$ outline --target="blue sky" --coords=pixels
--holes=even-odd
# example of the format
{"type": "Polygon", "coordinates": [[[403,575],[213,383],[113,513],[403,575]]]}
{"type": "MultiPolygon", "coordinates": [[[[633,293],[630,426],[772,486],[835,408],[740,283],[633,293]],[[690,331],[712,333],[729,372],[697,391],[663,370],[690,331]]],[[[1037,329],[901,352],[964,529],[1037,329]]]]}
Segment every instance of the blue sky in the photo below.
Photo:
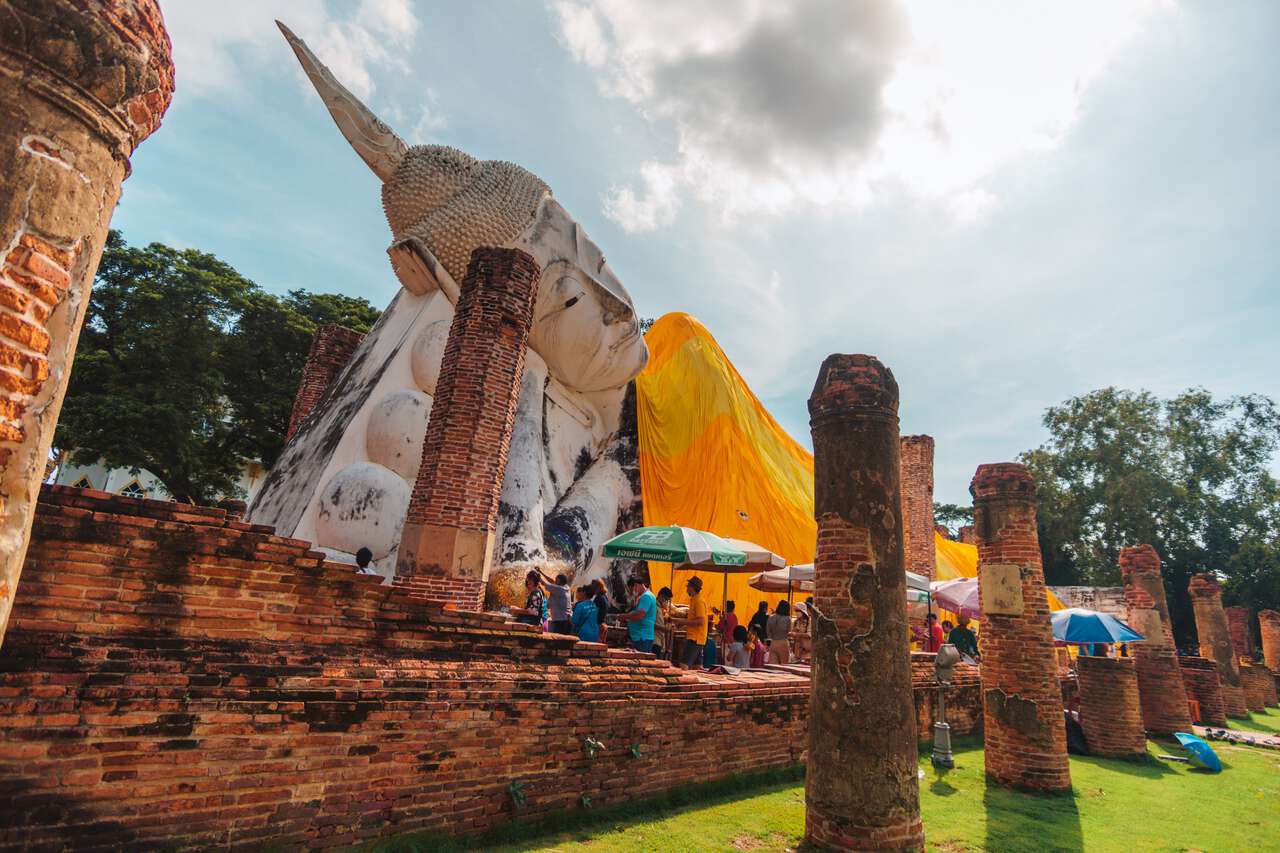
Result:
{"type": "Polygon", "coordinates": [[[340,137],[271,21],[282,18],[406,141],[453,144],[478,157],[512,160],[540,175],[601,246],[645,317],[684,309],[707,323],[753,388],[791,433],[808,445],[806,400],[822,357],[833,351],[876,353],[900,383],[902,431],[937,438],[936,497],[961,503],[976,464],[1009,459],[1044,440],[1043,408],[1106,384],[1167,394],[1198,384],[1220,395],[1257,392],[1280,399],[1276,223],[1280,218],[1279,6],[1266,2],[895,3],[633,2],[626,0],[433,4],[394,0],[234,0],[213,5],[185,0],[163,4],[176,53],[178,93],[160,131],[137,151],[114,223],[131,243],[162,242],[212,251],[270,291],[296,288],[361,295],[382,306],[395,291],[376,179],[340,137]]]}

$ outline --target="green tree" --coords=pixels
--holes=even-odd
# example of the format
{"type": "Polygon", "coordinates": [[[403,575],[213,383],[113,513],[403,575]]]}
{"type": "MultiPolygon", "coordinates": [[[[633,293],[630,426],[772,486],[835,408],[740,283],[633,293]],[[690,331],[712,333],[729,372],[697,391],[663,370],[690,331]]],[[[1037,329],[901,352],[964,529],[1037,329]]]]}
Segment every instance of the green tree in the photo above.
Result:
{"type": "Polygon", "coordinates": [[[56,446],[69,450],[72,463],[85,464],[100,460],[109,467],[146,468],[162,480],[175,499],[201,503],[237,493],[237,476],[245,459],[260,459],[269,466],[278,455],[312,332],[318,322],[343,322],[366,330],[378,313],[363,300],[294,291],[282,300],[268,294],[211,254],[153,244],[143,248],[128,246],[117,231],[110,233],[95,282],[56,435],[56,446]]]}
{"type": "Polygon", "coordinates": [[[935,522],[946,526],[954,533],[962,526],[973,524],[973,511],[972,506],[965,506],[947,503],[934,502],[934,516],[935,522]]]}
{"type": "Polygon", "coordinates": [[[258,459],[267,468],[273,466],[283,448],[298,384],[315,329],[320,325],[335,323],[366,333],[376,321],[379,312],[363,299],[331,294],[315,294],[295,289],[281,299],[260,291],[252,293],[245,301],[225,341],[220,362],[225,375],[224,390],[232,419],[243,440],[241,451],[246,458],[258,459]]]}
{"type": "Polygon", "coordinates": [[[1194,636],[1194,624],[1186,589],[1191,574],[1214,570],[1225,579],[1225,599],[1262,607],[1280,606],[1280,584],[1275,573],[1280,563],[1280,487],[1268,468],[1280,440],[1280,415],[1271,399],[1255,394],[1215,400],[1209,392],[1196,388],[1164,401],[1150,393],[1105,388],[1047,409],[1043,421],[1051,436],[1046,443],[1022,456],[1038,480],[1039,537],[1049,583],[1119,584],[1118,551],[1124,545],[1150,543],[1161,555],[1175,633],[1182,643],[1194,636]]]}

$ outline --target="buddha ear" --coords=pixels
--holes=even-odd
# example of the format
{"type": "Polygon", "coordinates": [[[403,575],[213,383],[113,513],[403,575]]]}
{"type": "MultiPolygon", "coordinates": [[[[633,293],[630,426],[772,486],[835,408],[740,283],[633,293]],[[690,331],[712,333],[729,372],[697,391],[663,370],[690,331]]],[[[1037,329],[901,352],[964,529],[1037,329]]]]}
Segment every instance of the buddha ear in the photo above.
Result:
{"type": "Polygon", "coordinates": [[[276,24],[288,42],[342,134],[357,153],[378,177],[386,183],[392,176],[409,148],[391,128],[379,119],[347,89],[341,85],[327,67],[320,62],[303,41],[277,19],[276,24]]]}
{"type": "Polygon", "coordinates": [[[405,289],[417,295],[425,295],[437,289],[441,290],[450,303],[456,305],[460,292],[459,286],[448,271],[422,241],[415,237],[407,237],[393,243],[387,250],[396,276],[405,289]]]}

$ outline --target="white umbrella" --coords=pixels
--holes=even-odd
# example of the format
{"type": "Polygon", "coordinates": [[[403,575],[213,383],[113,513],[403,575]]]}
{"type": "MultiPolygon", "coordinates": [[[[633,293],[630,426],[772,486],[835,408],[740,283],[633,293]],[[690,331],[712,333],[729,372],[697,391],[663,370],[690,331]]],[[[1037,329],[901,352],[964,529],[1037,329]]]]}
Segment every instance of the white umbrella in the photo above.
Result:
{"type": "Polygon", "coordinates": [[[981,616],[978,578],[960,578],[952,580],[934,582],[930,585],[934,599],[941,607],[964,616],[976,618],[981,616]]]}

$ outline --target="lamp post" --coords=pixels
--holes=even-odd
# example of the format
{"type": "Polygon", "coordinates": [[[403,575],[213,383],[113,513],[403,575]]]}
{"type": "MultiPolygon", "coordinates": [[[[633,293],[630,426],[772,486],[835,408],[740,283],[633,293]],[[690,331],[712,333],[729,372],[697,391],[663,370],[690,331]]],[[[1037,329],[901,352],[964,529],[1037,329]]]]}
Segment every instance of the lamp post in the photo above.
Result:
{"type": "Polygon", "coordinates": [[[950,725],[946,722],[945,709],[945,692],[951,683],[954,667],[962,658],[953,644],[943,644],[935,655],[935,676],[938,686],[938,705],[937,716],[934,726],[934,745],[932,757],[933,765],[946,768],[954,768],[954,763],[951,746],[950,725]]]}

